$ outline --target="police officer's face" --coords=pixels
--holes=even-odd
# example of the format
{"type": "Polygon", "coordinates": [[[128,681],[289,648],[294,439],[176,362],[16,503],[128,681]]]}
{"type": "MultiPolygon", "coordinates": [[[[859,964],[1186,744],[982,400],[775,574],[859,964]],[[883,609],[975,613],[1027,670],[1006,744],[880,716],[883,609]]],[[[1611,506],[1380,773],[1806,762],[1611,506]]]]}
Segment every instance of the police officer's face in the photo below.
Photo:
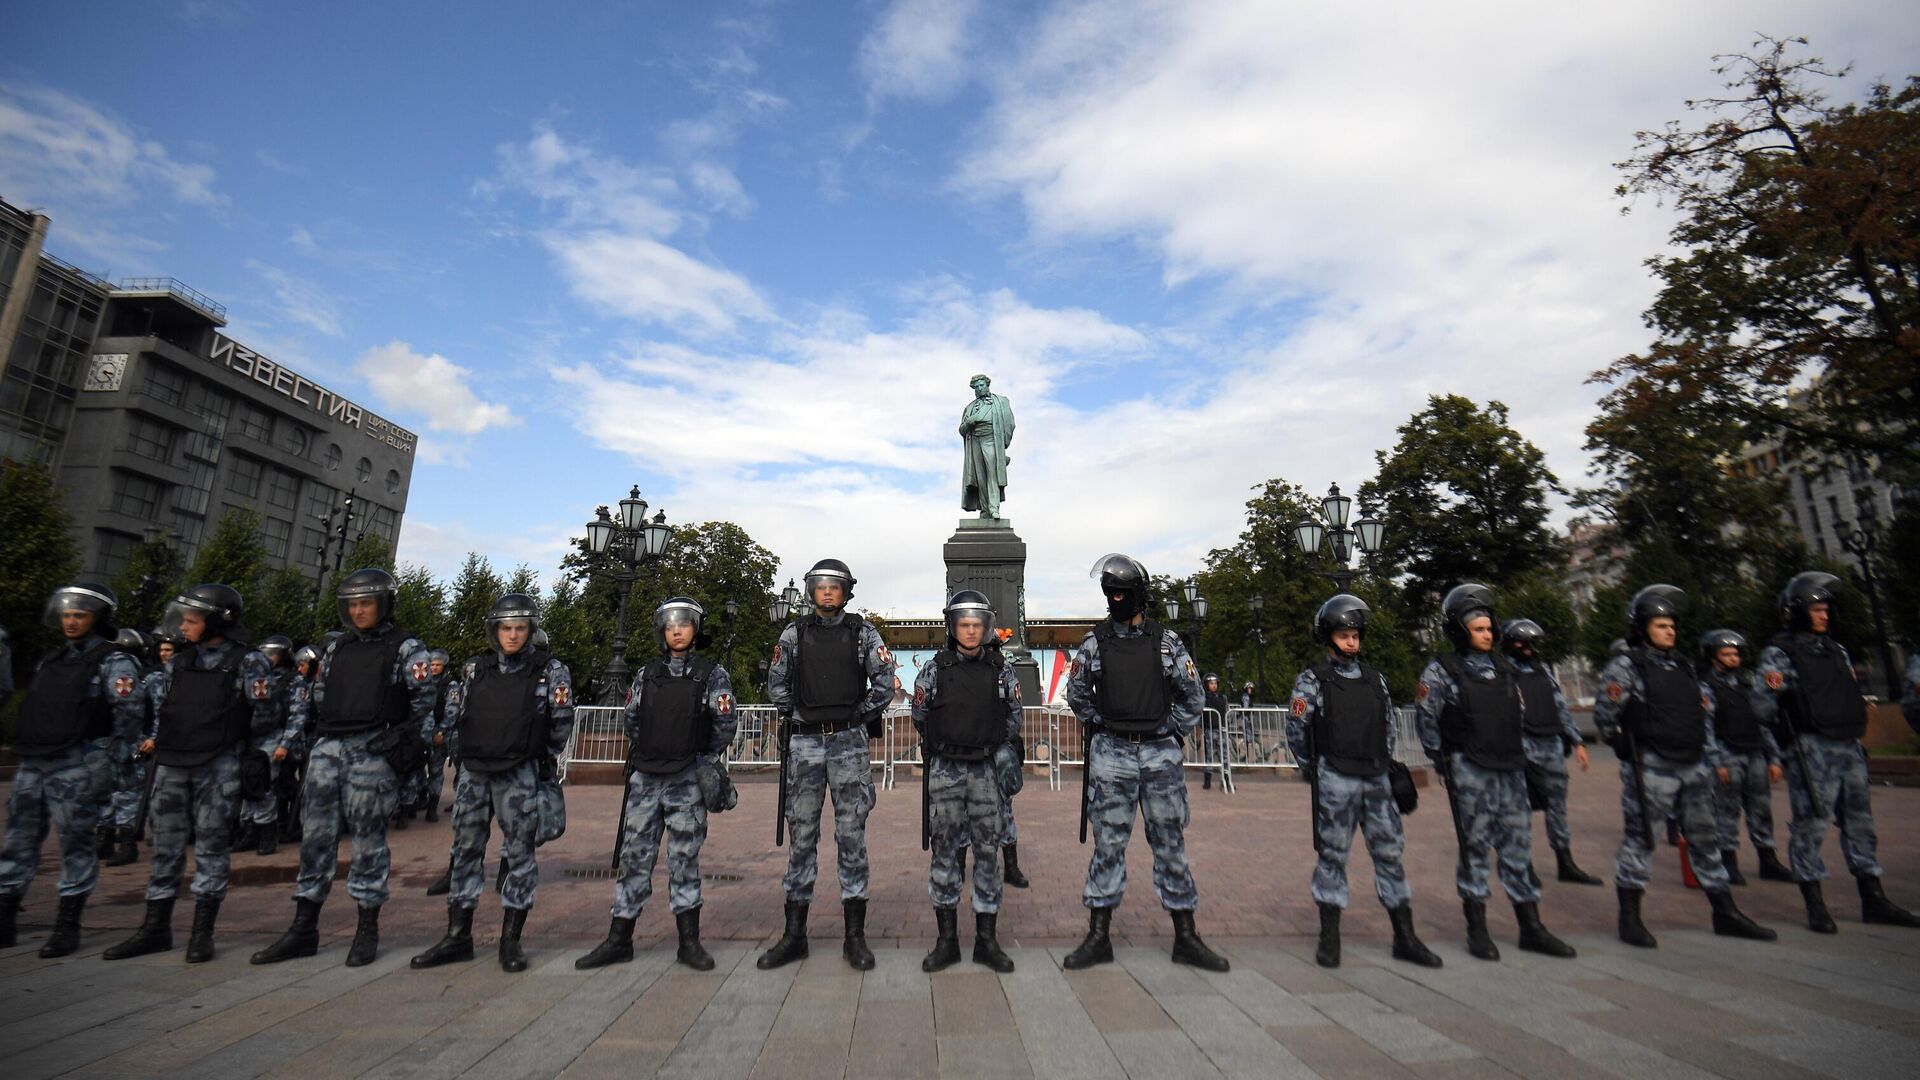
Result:
{"type": "Polygon", "coordinates": [[[1210,678],[1206,680],[1206,688],[1208,692],[1213,692],[1217,693],[1219,689],[1218,679],[1210,678]]]}
{"type": "Polygon", "coordinates": [[[1821,602],[1809,605],[1808,610],[1809,629],[1816,633],[1828,633],[1831,615],[1831,609],[1829,603],[1821,602]]]}
{"type": "Polygon", "coordinates": [[[1723,668],[1729,670],[1738,669],[1741,665],[1742,661],[1740,648],[1733,646],[1722,646],[1715,654],[1716,661],[1723,668]]]}
{"type": "Polygon", "coordinates": [[[430,671],[433,676],[438,677],[445,673],[446,662],[437,658],[430,660],[430,671]]]}
{"type": "Polygon", "coordinates": [[[691,649],[696,637],[696,630],[691,621],[681,620],[669,624],[664,630],[664,636],[668,649],[677,654],[684,653],[691,649]]]}
{"type": "Polygon", "coordinates": [[[1491,651],[1494,641],[1494,628],[1490,616],[1481,615],[1470,619],[1466,624],[1470,645],[1475,651],[1484,652],[1491,651]]]}
{"type": "Polygon", "coordinates": [[[1659,649],[1671,649],[1677,640],[1677,625],[1675,620],[1669,617],[1661,616],[1650,620],[1647,626],[1647,637],[1650,644],[1659,649]]]}
{"type": "Polygon", "coordinates": [[[978,618],[962,618],[955,621],[955,638],[961,648],[971,650],[980,648],[986,633],[984,621],[978,618]]]}
{"type": "Polygon", "coordinates": [[[175,653],[175,646],[170,642],[162,642],[157,649],[157,655],[160,661],[164,663],[171,660],[175,653]]]}
{"type": "Polygon", "coordinates": [[[532,628],[529,620],[521,619],[507,619],[497,624],[496,635],[500,650],[507,655],[515,655],[524,649],[531,636],[532,628]]]}
{"type": "Polygon", "coordinates": [[[1350,628],[1342,628],[1334,630],[1331,640],[1336,649],[1345,656],[1357,656],[1361,648],[1361,634],[1359,630],[1350,628]]]}
{"type": "Polygon", "coordinates": [[[844,606],[844,588],[838,581],[821,581],[812,587],[811,595],[814,606],[823,612],[837,612],[844,606]]]}
{"type": "Polygon", "coordinates": [[[363,630],[373,629],[378,624],[379,604],[377,599],[370,597],[355,597],[347,601],[347,612],[349,620],[356,629],[363,630]]]}
{"type": "Polygon", "coordinates": [[[198,643],[205,639],[207,624],[204,617],[198,612],[188,610],[182,612],[179,617],[179,624],[181,635],[191,643],[198,643]]]}
{"type": "Polygon", "coordinates": [[[91,632],[96,620],[95,614],[89,610],[75,608],[63,611],[59,615],[63,636],[71,640],[78,640],[85,637],[91,632]]]}

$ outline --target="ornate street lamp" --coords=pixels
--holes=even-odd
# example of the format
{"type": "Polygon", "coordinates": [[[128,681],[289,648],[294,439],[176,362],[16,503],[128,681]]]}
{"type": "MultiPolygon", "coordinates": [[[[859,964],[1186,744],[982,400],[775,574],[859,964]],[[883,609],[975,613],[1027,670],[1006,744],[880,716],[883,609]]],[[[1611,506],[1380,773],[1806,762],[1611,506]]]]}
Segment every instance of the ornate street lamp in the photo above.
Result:
{"type": "MultiPolygon", "coordinates": [[[[1189,616],[1189,631],[1194,662],[1199,665],[1198,645],[1208,611],[1208,600],[1200,595],[1197,583],[1190,580],[1182,587],[1189,616]]],[[[1179,601],[1169,597],[1163,604],[1169,623],[1179,623],[1183,609],[1179,601]]]]}
{"type": "Polygon", "coordinates": [[[1350,564],[1356,548],[1368,556],[1380,550],[1384,542],[1385,524],[1363,508],[1361,517],[1348,526],[1353,500],[1340,493],[1336,483],[1321,501],[1319,517],[1308,516],[1296,524],[1292,529],[1298,550],[1311,557],[1320,553],[1324,544],[1335,569],[1314,571],[1333,581],[1340,592],[1348,592],[1353,574],[1350,564]]]}
{"type": "Polygon", "coordinates": [[[630,671],[626,662],[628,605],[632,586],[642,565],[656,560],[664,554],[672,538],[672,527],[666,524],[664,511],[658,511],[650,522],[646,517],[648,505],[634,484],[628,497],[618,501],[618,518],[613,517],[605,505],[597,506],[595,518],[586,524],[588,548],[595,555],[611,559],[611,572],[619,592],[616,628],[612,656],[603,673],[606,685],[599,696],[604,704],[617,704],[624,699],[630,671]]]}
{"type": "Polygon", "coordinates": [[[1249,605],[1254,624],[1251,632],[1256,648],[1256,686],[1255,697],[1257,701],[1265,697],[1263,649],[1264,651],[1264,629],[1262,619],[1264,608],[1264,598],[1257,594],[1250,598],[1249,605]]]}
{"type": "Polygon", "coordinates": [[[1887,687],[1888,701],[1899,701],[1902,695],[1899,670],[1896,665],[1885,623],[1873,561],[1877,550],[1877,539],[1874,532],[1856,526],[1840,537],[1841,547],[1854,557],[1858,564],[1852,575],[1859,586],[1866,592],[1877,636],[1883,677],[1887,687]]]}

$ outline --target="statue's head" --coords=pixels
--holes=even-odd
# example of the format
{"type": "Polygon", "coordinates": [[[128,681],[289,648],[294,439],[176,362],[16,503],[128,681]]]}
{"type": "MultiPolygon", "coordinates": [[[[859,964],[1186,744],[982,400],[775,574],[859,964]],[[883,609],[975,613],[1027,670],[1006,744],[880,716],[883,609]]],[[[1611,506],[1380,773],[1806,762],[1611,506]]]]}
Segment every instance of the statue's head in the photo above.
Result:
{"type": "Polygon", "coordinates": [[[977,397],[984,398],[990,396],[990,378],[984,374],[977,374],[969,382],[977,397]]]}

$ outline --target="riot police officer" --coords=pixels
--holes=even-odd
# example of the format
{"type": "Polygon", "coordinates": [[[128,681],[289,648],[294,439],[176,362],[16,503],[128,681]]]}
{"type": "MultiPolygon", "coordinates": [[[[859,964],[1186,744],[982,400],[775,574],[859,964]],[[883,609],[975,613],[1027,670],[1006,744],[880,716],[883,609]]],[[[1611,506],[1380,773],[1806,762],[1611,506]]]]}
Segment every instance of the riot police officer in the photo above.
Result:
{"type": "Polygon", "coordinates": [[[1712,923],[1715,934],[1771,942],[1777,933],[1754,923],[1736,907],[1720,852],[1718,830],[1713,811],[1713,776],[1706,753],[1714,738],[1714,694],[1678,648],[1678,620],[1686,601],[1685,593],[1670,585],[1651,585],[1637,592],[1627,607],[1628,652],[1611,660],[1603,672],[1593,720],[1602,739],[1612,744],[1620,758],[1624,833],[1614,875],[1619,901],[1619,938],[1630,945],[1651,948],[1657,943],[1640,918],[1641,899],[1648,882],[1652,845],[1651,821],[1673,812],[1677,816],[1691,866],[1712,906],[1712,923]]]}
{"type": "Polygon", "coordinates": [[[1837,577],[1823,572],[1804,572],[1792,578],[1779,596],[1786,629],[1772,638],[1759,661],[1759,673],[1775,701],[1790,755],[1788,788],[1791,810],[1789,866],[1803,893],[1811,930],[1832,934],[1838,929],[1826,907],[1821,883],[1828,874],[1820,852],[1831,816],[1837,812],[1843,855],[1857,882],[1864,922],[1910,927],[1920,926],[1920,919],[1887,898],[1882,883],[1865,756],[1859,741],[1867,726],[1866,703],[1846,649],[1831,637],[1837,577]]]}
{"type": "MultiPolygon", "coordinates": [[[[294,675],[291,640],[283,635],[274,634],[261,639],[257,648],[272,666],[268,675],[274,712],[253,725],[249,741],[254,750],[271,755],[284,733],[290,710],[291,685],[294,675]]],[[[273,855],[277,849],[279,830],[278,822],[279,800],[277,790],[279,774],[287,765],[270,761],[270,787],[261,797],[246,800],[241,809],[241,830],[231,845],[238,850],[253,848],[259,856],[273,855]]]]}
{"type": "Polygon", "coordinates": [[[42,658],[17,715],[13,741],[17,765],[9,800],[4,847],[0,849],[0,949],[16,944],[16,915],[39,862],[39,849],[51,826],[59,828],[60,870],[58,909],[53,930],[38,955],[57,959],[78,947],[81,913],[98,877],[97,828],[99,792],[112,788],[108,758],[88,744],[142,721],[139,663],[115,644],[114,616],[118,600],[108,587],[82,580],[53,591],[45,606],[42,621],[62,635],[63,643],[42,658]]]}
{"type": "Polygon", "coordinates": [[[1225,722],[1228,711],[1227,699],[1222,692],[1217,674],[1207,673],[1204,677],[1204,704],[1201,725],[1201,747],[1204,761],[1209,765],[1203,769],[1203,790],[1210,789],[1216,770],[1222,774],[1222,788],[1225,789],[1224,762],[1226,749],[1225,722]]]}
{"type": "MultiPolygon", "coordinates": [[[[278,837],[281,842],[296,842],[302,839],[300,792],[304,782],[307,739],[290,740],[286,759],[274,761],[277,769],[276,782],[278,837]]],[[[318,671],[319,649],[311,643],[300,647],[294,654],[294,669],[287,686],[287,709],[289,720],[294,709],[308,707],[312,682],[318,671]]]]}
{"type": "MultiPolygon", "coordinates": [[[[435,683],[436,698],[433,716],[433,732],[430,742],[425,788],[424,817],[427,822],[437,822],[440,814],[440,801],[444,794],[446,769],[449,758],[447,704],[448,693],[454,678],[450,655],[445,649],[434,648],[429,651],[429,672],[435,683]]],[[[535,647],[548,652],[543,642],[536,642],[535,647]]]]}
{"type": "Polygon", "coordinates": [[[1004,974],[1015,967],[997,943],[997,919],[1003,884],[996,854],[1001,848],[1008,791],[1021,766],[1016,749],[1023,712],[1016,673],[1000,651],[991,604],[981,592],[961,589],[945,605],[946,646],[918,670],[913,695],[912,718],[923,739],[923,830],[931,855],[929,890],[936,918],[937,941],[922,963],[923,972],[939,971],[959,961],[957,917],[964,861],[960,837],[967,835],[973,853],[972,904],[975,915],[974,961],[1004,974]]]}
{"type": "Polygon", "coordinates": [[[652,893],[652,877],[664,835],[667,855],[669,905],[674,914],[678,939],[676,961],[701,972],[716,966],[700,942],[699,932],[702,901],[699,855],[707,833],[708,807],[701,780],[717,789],[724,786],[723,755],[734,737],[737,721],[729,676],[724,667],[698,653],[709,642],[704,630],[705,608],[684,596],[671,598],[656,608],[653,619],[662,654],[635,674],[626,705],[626,726],[630,747],[611,923],[606,940],[574,964],[581,971],[632,960],[634,925],[652,893]]]}
{"type": "Polygon", "coordinates": [[[1388,774],[1397,748],[1397,726],[1386,677],[1362,659],[1365,627],[1372,610],[1360,597],[1342,593],[1325,600],[1316,613],[1312,639],[1326,651],[1295,679],[1286,728],[1287,743],[1294,757],[1310,773],[1317,860],[1310,887],[1320,913],[1320,935],[1315,962],[1329,968],[1340,966],[1340,918],[1349,898],[1346,868],[1355,829],[1360,828],[1372,859],[1377,897],[1387,910],[1393,931],[1392,956],[1426,967],[1439,967],[1443,962],[1420,941],[1413,928],[1410,888],[1400,859],[1406,838],[1388,774]]]}
{"type": "Polygon", "coordinates": [[[500,890],[504,918],[497,952],[503,971],[523,972],[529,964],[520,941],[539,879],[535,851],[539,828],[539,783],[553,778],[558,757],[570,741],[574,712],[570,672],[561,661],[530,645],[539,617],[538,601],[526,593],[508,593],[497,599],[486,619],[491,650],[465,661],[460,681],[447,696],[448,728],[461,753],[454,802],[447,932],[439,942],[411,959],[416,970],[473,959],[472,918],[483,888],[483,869],[491,822],[497,822],[501,836],[501,857],[508,869],[500,890]]]}
{"type": "MultiPolygon", "coordinates": [[[[1583,773],[1589,769],[1590,762],[1583,738],[1568,709],[1559,682],[1539,652],[1545,641],[1545,631],[1532,619],[1518,618],[1505,621],[1500,627],[1500,646],[1511,665],[1523,699],[1522,736],[1529,767],[1528,781],[1530,805],[1536,797],[1544,814],[1547,834],[1556,858],[1558,881],[1599,887],[1601,880],[1579,868],[1571,853],[1567,800],[1569,773],[1565,758],[1572,753],[1583,773]]],[[[1530,869],[1532,883],[1538,886],[1538,875],[1530,869]]]]}
{"type": "MultiPolygon", "coordinates": [[[[109,867],[127,865],[137,860],[137,844],[133,837],[144,773],[135,750],[146,734],[151,713],[144,710],[139,722],[117,727],[110,739],[96,741],[91,748],[106,757],[113,780],[112,788],[99,803],[99,825],[96,844],[99,861],[109,867]]],[[[139,663],[142,682],[150,669],[151,646],[148,637],[132,627],[119,628],[115,641],[117,646],[139,663]]],[[[144,696],[135,696],[145,705],[144,696]]]]}
{"type": "Polygon", "coordinates": [[[1575,950],[1545,929],[1538,912],[1540,890],[1531,878],[1531,832],[1524,774],[1525,754],[1521,692],[1511,663],[1495,649],[1494,597],[1488,586],[1466,582],[1449,591],[1442,603],[1443,629],[1454,650],[1434,657],[1423,671],[1417,688],[1416,725],[1422,745],[1444,782],[1460,850],[1455,883],[1463,904],[1470,955],[1488,961],[1500,959],[1486,924],[1490,848],[1497,855],[1499,879],[1514,907],[1521,949],[1559,958],[1574,957],[1575,950]]]}
{"type": "Polygon", "coordinates": [[[1731,885],[1746,885],[1737,864],[1742,811],[1757,853],[1761,879],[1792,882],[1793,878],[1777,856],[1774,842],[1769,785],[1784,779],[1781,754],[1772,730],[1776,711],[1773,701],[1742,667],[1748,642],[1739,632],[1721,627],[1702,636],[1700,646],[1714,700],[1714,745],[1710,750],[1719,783],[1715,786],[1717,819],[1723,860],[1731,885]]]}
{"type": "Polygon", "coordinates": [[[1082,899],[1090,914],[1088,935],[1063,961],[1064,968],[1079,969],[1112,961],[1110,921],[1125,892],[1125,856],[1137,806],[1141,812],[1152,853],[1154,888],[1174,927],[1173,961],[1216,971],[1228,971],[1229,962],[1207,946],[1194,929],[1197,891],[1183,844],[1189,806],[1180,743],[1199,722],[1205,698],[1194,665],[1177,635],[1149,618],[1148,573],[1136,559],[1115,552],[1097,561],[1091,572],[1105,596],[1108,616],[1085,636],[1071,666],[1066,697],[1088,734],[1083,781],[1083,821],[1090,822],[1095,842],[1082,899]]]}
{"type": "Polygon", "coordinates": [[[870,970],[875,962],[864,933],[870,871],[865,836],[866,819],[875,802],[868,741],[880,735],[881,714],[894,693],[893,659],[878,630],[844,608],[857,581],[840,559],[822,559],[807,572],[804,581],[814,613],[794,620],[782,631],[769,667],[769,692],[784,725],[785,815],[790,836],[788,869],[783,880],[786,898],[783,936],[756,963],[764,970],[807,956],[806,922],[817,875],[817,852],[826,793],[831,789],[845,929],[842,954],[855,970],[870,970]]]}
{"type": "Polygon", "coordinates": [[[193,964],[213,959],[213,931],[229,881],[231,824],[242,811],[242,753],[258,753],[250,733],[264,730],[279,720],[269,659],[241,641],[243,608],[240,593],[225,584],[199,584],[176,597],[162,616],[164,633],[188,643],[168,669],[161,705],[140,750],[152,756],[157,773],[148,811],[153,824],[153,847],[144,921],[128,939],[105,950],[103,959],[116,960],[169,950],[172,946],[171,919],[191,831],[195,855],[194,892],[196,903],[185,960],[193,964]]]}
{"type": "Polygon", "coordinates": [[[377,957],[379,910],[387,899],[390,862],[386,828],[395,806],[400,778],[383,753],[406,758],[409,747],[423,742],[434,698],[426,650],[420,641],[392,623],[396,587],[392,575],[379,568],[362,568],[345,576],[335,594],[344,630],[327,644],[305,701],[294,702],[285,736],[272,757],[284,762],[291,746],[311,735],[303,787],[303,835],[292,925],[276,942],[251,956],[256,965],[313,955],[318,947],[318,916],[334,878],[343,820],[353,845],[346,887],[359,908],[355,935],[346,960],[347,966],[363,966],[377,957]]]}

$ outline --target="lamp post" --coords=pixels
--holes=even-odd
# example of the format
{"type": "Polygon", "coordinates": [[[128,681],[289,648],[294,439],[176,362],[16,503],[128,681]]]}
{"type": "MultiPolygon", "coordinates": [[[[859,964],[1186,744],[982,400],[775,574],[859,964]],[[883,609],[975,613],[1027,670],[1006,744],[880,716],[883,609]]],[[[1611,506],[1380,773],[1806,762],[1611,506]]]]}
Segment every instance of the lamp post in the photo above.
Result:
{"type": "MultiPolygon", "coordinates": [[[[1189,581],[1183,589],[1188,614],[1193,658],[1197,666],[1199,662],[1198,644],[1208,612],[1208,600],[1200,595],[1197,583],[1189,581]]],[[[1179,601],[1171,598],[1164,602],[1164,608],[1170,623],[1178,623],[1181,618],[1182,607],[1179,601]]]]}
{"type": "Polygon", "coordinates": [[[664,555],[673,531],[665,522],[665,511],[659,511],[651,522],[646,519],[647,503],[641,498],[638,486],[634,484],[628,497],[618,502],[619,518],[612,518],[605,504],[596,508],[596,517],[586,525],[588,545],[592,554],[612,558],[612,574],[619,592],[617,620],[612,656],[603,673],[607,685],[600,696],[603,703],[616,704],[622,700],[627,685],[629,669],[625,659],[627,644],[626,630],[629,596],[640,567],[664,555]]]}
{"type": "Polygon", "coordinates": [[[333,573],[337,577],[343,565],[348,533],[353,531],[353,542],[357,543],[364,539],[364,532],[352,529],[357,514],[355,509],[357,486],[344,495],[340,504],[330,509],[326,515],[314,515],[323,524],[322,541],[316,550],[317,568],[313,603],[317,607],[320,603],[327,571],[328,549],[333,551],[333,573]]]}
{"type": "Polygon", "coordinates": [[[1319,553],[1324,545],[1334,566],[1333,570],[1315,570],[1318,574],[1333,581],[1340,592],[1348,592],[1353,574],[1349,564],[1356,548],[1368,556],[1376,553],[1384,543],[1385,523],[1363,509],[1362,516],[1349,527],[1348,522],[1353,500],[1339,492],[1337,484],[1332,484],[1322,501],[1318,517],[1309,515],[1294,526],[1293,531],[1298,549],[1310,557],[1319,553]]]}
{"type": "Polygon", "coordinates": [[[785,623],[791,618],[795,619],[804,618],[814,612],[810,602],[802,595],[791,578],[781,593],[769,606],[769,619],[775,623],[785,623]]]}
{"type": "Polygon", "coordinates": [[[1867,594],[1870,610],[1874,623],[1889,702],[1901,699],[1900,678],[1898,674],[1885,623],[1878,590],[1878,579],[1872,566],[1877,547],[1877,540],[1874,533],[1856,525],[1840,538],[1841,546],[1857,560],[1858,567],[1853,576],[1867,594]]]}
{"type": "Polygon", "coordinates": [[[1265,695],[1263,650],[1264,646],[1264,629],[1262,619],[1264,607],[1264,598],[1257,594],[1250,598],[1249,605],[1254,624],[1250,633],[1256,645],[1256,685],[1255,696],[1256,700],[1263,699],[1265,695]]]}

